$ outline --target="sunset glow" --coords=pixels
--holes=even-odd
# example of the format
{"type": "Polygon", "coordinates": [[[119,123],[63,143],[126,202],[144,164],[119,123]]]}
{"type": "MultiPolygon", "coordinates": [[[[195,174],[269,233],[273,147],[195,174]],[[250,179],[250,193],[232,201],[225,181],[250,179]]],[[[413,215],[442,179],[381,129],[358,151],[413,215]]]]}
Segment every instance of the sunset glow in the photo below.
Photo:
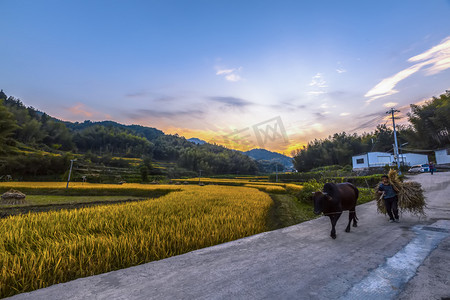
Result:
{"type": "Polygon", "coordinates": [[[296,1],[128,1],[111,2],[86,0],[56,2],[52,0],[32,1],[3,0],[0,5],[3,45],[0,49],[1,74],[0,87],[6,94],[21,99],[24,103],[59,119],[80,122],[110,120],[125,124],[136,124],[158,128],[166,133],[199,139],[241,150],[264,148],[289,155],[315,139],[322,139],[339,132],[360,133],[373,131],[378,124],[388,124],[386,110],[392,107],[400,110],[399,123],[405,123],[410,104],[419,103],[443,93],[450,88],[450,2],[444,0],[399,2],[379,1],[375,3],[323,1],[312,2],[296,1]]]}

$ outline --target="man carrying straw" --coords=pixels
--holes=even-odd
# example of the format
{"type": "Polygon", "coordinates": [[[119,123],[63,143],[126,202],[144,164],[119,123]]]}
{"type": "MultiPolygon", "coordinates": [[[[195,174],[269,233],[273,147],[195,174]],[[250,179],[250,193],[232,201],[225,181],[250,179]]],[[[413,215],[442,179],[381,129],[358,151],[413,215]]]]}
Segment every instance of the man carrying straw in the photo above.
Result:
{"type": "Polygon", "coordinates": [[[425,213],[424,208],[426,207],[426,203],[422,187],[420,183],[412,181],[402,182],[398,176],[397,172],[391,169],[388,174],[382,176],[382,182],[374,189],[375,193],[374,195],[377,202],[377,209],[379,213],[388,214],[390,218],[390,222],[398,222],[398,211],[403,212],[407,211],[419,217],[425,217],[425,213]]]}
{"type": "Polygon", "coordinates": [[[395,222],[399,222],[398,199],[397,192],[399,191],[395,191],[393,186],[389,183],[389,178],[386,174],[381,177],[382,181],[378,188],[378,194],[383,196],[383,198],[386,211],[390,218],[389,222],[391,223],[395,222]]]}

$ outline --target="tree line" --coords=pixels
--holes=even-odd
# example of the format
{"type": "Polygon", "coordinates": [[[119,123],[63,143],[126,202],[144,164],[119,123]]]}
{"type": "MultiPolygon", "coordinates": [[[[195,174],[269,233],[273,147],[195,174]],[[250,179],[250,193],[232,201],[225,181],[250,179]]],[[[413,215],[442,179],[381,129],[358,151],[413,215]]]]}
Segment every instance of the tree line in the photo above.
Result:
{"type": "Polygon", "coordinates": [[[143,162],[140,167],[143,174],[155,172],[161,175],[161,171],[153,170],[150,161],[154,160],[175,162],[178,167],[197,173],[201,170],[206,175],[231,173],[246,174],[254,174],[258,169],[257,162],[239,152],[217,145],[207,144],[199,145],[192,143],[177,135],[167,135],[158,129],[136,125],[123,125],[112,121],[94,122],[88,120],[80,123],[64,122],[50,116],[31,107],[26,107],[20,100],[6,94],[0,90],[0,176],[4,174],[51,175],[60,173],[66,170],[68,162],[74,154],[83,155],[86,161],[105,164],[113,166],[120,164],[125,167],[130,165],[124,160],[115,160],[111,157],[141,158],[143,162]]]}
{"type": "MultiPolygon", "coordinates": [[[[314,168],[330,165],[351,165],[352,156],[366,152],[393,152],[393,129],[385,125],[379,124],[373,132],[360,134],[337,133],[324,139],[310,141],[306,146],[301,149],[296,150],[293,154],[294,167],[299,171],[308,171],[314,168]]],[[[407,143],[407,148],[411,149],[430,150],[444,148],[450,146],[450,91],[447,91],[438,97],[434,97],[422,105],[410,105],[411,111],[407,116],[410,124],[397,127],[397,138],[400,145],[407,143]]]]}

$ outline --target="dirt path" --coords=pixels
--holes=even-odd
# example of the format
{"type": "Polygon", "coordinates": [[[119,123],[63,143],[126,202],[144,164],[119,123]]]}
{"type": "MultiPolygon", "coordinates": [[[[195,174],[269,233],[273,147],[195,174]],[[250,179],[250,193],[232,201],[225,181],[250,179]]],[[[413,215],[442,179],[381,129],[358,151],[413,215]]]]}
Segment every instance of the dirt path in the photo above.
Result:
{"type": "Polygon", "coordinates": [[[142,265],[56,285],[29,293],[17,295],[13,299],[230,299],[436,299],[450,297],[449,282],[450,259],[449,255],[450,241],[449,233],[450,229],[450,173],[436,173],[432,178],[430,174],[419,174],[412,179],[422,182],[428,199],[427,218],[420,219],[410,214],[401,214],[401,223],[389,223],[386,217],[377,213],[375,201],[358,206],[359,226],[349,233],[345,233],[347,213],[343,214],[337,225],[337,240],[330,239],[330,222],[327,216],[286,228],[264,233],[227,243],[195,251],[182,255],[142,265]]]}

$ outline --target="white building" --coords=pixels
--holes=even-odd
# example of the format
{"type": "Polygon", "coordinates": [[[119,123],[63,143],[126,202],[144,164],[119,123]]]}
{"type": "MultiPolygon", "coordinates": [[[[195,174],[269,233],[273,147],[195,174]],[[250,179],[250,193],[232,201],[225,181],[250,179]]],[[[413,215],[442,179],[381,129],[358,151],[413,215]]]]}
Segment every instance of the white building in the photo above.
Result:
{"type": "Polygon", "coordinates": [[[435,152],[436,160],[436,164],[450,164],[450,148],[448,148],[446,149],[436,150],[435,152]]]}
{"type": "Polygon", "coordinates": [[[374,167],[382,167],[386,165],[387,164],[391,164],[392,161],[391,158],[392,155],[390,153],[378,152],[371,152],[367,153],[358,155],[352,157],[352,161],[353,169],[360,169],[374,167]]]}
{"type": "MultiPolygon", "coordinates": [[[[382,152],[370,152],[358,155],[352,157],[352,161],[353,169],[365,169],[373,167],[384,167],[385,165],[389,165],[396,164],[395,158],[393,154],[382,152]]],[[[408,153],[400,154],[400,160],[404,165],[411,166],[421,164],[428,164],[428,156],[423,154],[408,153]]]]}

